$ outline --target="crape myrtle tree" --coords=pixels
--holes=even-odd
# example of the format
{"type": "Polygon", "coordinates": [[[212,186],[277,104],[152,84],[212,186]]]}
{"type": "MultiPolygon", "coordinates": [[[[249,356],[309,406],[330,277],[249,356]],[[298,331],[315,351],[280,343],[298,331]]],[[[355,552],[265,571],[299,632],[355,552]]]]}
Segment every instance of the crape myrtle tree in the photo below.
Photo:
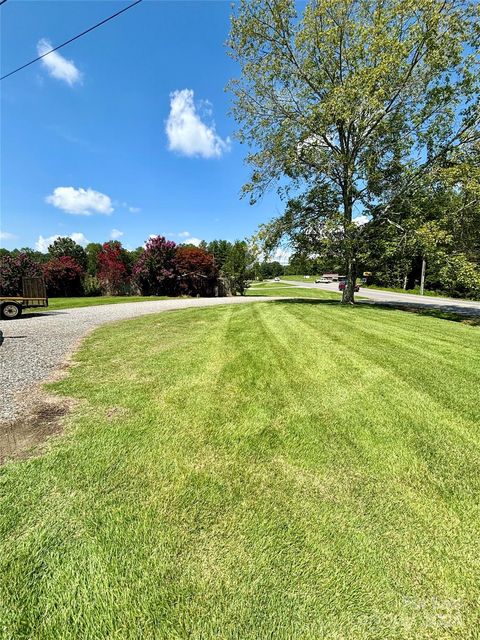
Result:
{"type": "Polygon", "coordinates": [[[62,255],[63,256],[51,258],[47,263],[43,265],[43,271],[49,296],[80,296],[83,292],[83,280],[85,273],[84,269],[72,256],[62,255]]]}
{"type": "Polygon", "coordinates": [[[232,17],[229,45],[232,57],[240,64],[241,76],[229,84],[235,98],[234,114],[240,126],[237,137],[254,148],[247,158],[252,167],[251,181],[243,188],[254,199],[278,179],[283,187],[305,190],[323,187],[332,192],[339,202],[338,209],[322,210],[317,223],[320,228],[326,219],[336,221],[347,279],[343,302],[352,302],[363,229],[352,223],[356,213],[373,210],[389,224],[392,200],[424,175],[456,154],[478,136],[479,106],[478,40],[480,36],[478,3],[472,0],[310,0],[298,14],[295,0],[242,0],[232,17]]]}
{"type": "Polygon", "coordinates": [[[145,245],[145,250],[141,252],[133,269],[133,281],[140,291],[142,295],[174,295],[176,286],[175,258],[176,250],[176,244],[172,241],[168,241],[162,236],[154,236],[149,238],[145,245]]]}
{"type": "Polygon", "coordinates": [[[120,295],[129,293],[130,279],[130,275],[128,267],[128,257],[125,250],[119,241],[111,241],[103,243],[101,250],[98,255],[98,268],[97,277],[101,284],[103,291],[108,295],[120,295]]]}
{"type": "Polygon", "coordinates": [[[23,252],[12,255],[2,255],[0,261],[0,294],[4,296],[15,296],[22,295],[22,277],[38,277],[42,275],[42,270],[40,265],[33,260],[30,256],[23,252]]]}
{"type": "Polygon", "coordinates": [[[218,274],[218,270],[213,256],[203,249],[199,247],[189,246],[180,246],[176,248],[174,263],[177,285],[177,292],[184,295],[199,296],[210,296],[214,294],[214,289],[217,284],[218,274]]]}

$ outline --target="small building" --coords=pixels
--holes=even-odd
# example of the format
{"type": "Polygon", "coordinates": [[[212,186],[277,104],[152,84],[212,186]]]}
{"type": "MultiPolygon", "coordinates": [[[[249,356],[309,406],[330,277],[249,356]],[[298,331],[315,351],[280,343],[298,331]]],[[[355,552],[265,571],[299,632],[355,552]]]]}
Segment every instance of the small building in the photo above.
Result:
{"type": "Polygon", "coordinates": [[[329,281],[330,282],[338,282],[340,278],[343,278],[337,273],[324,273],[322,277],[329,281]]]}

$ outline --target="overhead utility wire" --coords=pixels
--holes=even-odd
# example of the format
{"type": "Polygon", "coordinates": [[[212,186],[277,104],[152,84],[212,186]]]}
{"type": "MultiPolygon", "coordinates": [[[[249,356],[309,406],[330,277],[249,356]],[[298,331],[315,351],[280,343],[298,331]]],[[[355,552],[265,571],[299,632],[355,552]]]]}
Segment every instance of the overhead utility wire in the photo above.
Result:
{"type": "MultiPolygon", "coordinates": [[[[0,77],[0,81],[12,75],[29,66],[55,51],[69,44],[118,16],[143,1],[144,0],[136,0],[136,1],[127,6],[110,16],[79,34],[73,37],[54,48],[23,65],[0,77]]],[[[2,2],[6,2],[6,0],[2,0],[2,2]]]]}

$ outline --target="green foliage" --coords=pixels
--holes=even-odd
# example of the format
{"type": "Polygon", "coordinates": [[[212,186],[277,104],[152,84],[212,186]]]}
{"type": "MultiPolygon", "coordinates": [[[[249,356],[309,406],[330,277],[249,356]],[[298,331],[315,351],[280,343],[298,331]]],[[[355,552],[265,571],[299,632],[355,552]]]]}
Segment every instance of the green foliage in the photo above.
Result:
{"type": "Polygon", "coordinates": [[[87,255],[85,249],[75,241],[69,237],[60,237],[55,240],[48,248],[49,257],[54,258],[69,257],[73,259],[83,270],[87,270],[87,255]]]}
{"type": "Polygon", "coordinates": [[[470,296],[480,300],[480,270],[462,254],[456,255],[448,256],[444,264],[439,271],[439,275],[442,285],[450,295],[470,296]]]}
{"type": "Polygon", "coordinates": [[[226,261],[232,249],[232,244],[226,240],[214,240],[206,244],[205,249],[213,256],[216,264],[220,272],[223,272],[223,268],[226,261]]]}
{"type": "Polygon", "coordinates": [[[248,269],[253,261],[253,257],[249,251],[246,241],[236,241],[228,247],[228,252],[223,261],[221,272],[223,276],[228,282],[229,288],[232,294],[237,294],[244,295],[248,285],[247,280],[247,275],[248,269]]]}
{"type": "Polygon", "coordinates": [[[102,292],[102,285],[99,279],[95,276],[87,274],[84,280],[83,289],[84,287],[84,296],[100,296],[102,292]]]}
{"type": "Polygon", "coordinates": [[[98,272],[99,268],[99,262],[98,257],[102,249],[102,243],[88,243],[85,249],[87,258],[87,271],[90,276],[96,276],[98,272]]]}
{"type": "Polygon", "coordinates": [[[270,279],[275,277],[279,277],[284,274],[284,267],[277,261],[266,261],[259,263],[260,274],[262,279],[270,279]]]}
{"type": "Polygon", "coordinates": [[[479,5],[475,1],[437,0],[388,0],[380,3],[373,0],[312,0],[301,8],[292,0],[242,0],[234,12],[229,43],[232,56],[240,65],[241,76],[229,85],[235,97],[234,114],[240,125],[238,138],[253,148],[247,159],[252,166],[251,180],[243,189],[254,199],[275,181],[282,179],[288,187],[329,188],[339,200],[339,211],[322,207],[318,221],[331,215],[340,233],[340,247],[348,278],[344,301],[353,301],[353,285],[363,249],[360,229],[352,223],[355,206],[373,210],[386,221],[393,201],[407,190],[414,191],[419,180],[446,160],[450,160],[476,137],[480,118],[479,102],[480,88],[479,60],[477,56],[479,5]]]}

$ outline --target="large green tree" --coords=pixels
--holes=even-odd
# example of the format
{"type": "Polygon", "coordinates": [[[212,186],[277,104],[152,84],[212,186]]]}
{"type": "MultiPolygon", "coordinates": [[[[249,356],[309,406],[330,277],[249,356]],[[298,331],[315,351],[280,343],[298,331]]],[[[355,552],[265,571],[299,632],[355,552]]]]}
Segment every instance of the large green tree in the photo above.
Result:
{"type": "Polygon", "coordinates": [[[206,245],[202,248],[204,248],[213,256],[216,264],[221,272],[226,261],[232,250],[232,243],[226,240],[216,239],[204,244],[206,245]]]}
{"type": "Polygon", "coordinates": [[[253,262],[253,257],[249,251],[247,242],[238,240],[230,245],[228,253],[224,261],[221,271],[222,275],[227,279],[231,293],[244,295],[247,287],[247,275],[248,269],[253,262]]]}
{"type": "Polygon", "coordinates": [[[102,250],[102,243],[94,243],[92,242],[87,244],[85,250],[87,258],[87,271],[90,276],[95,277],[97,274],[99,267],[99,255],[102,250]]]}
{"type": "Polygon", "coordinates": [[[420,276],[422,261],[426,266],[426,286],[454,295],[480,297],[480,163],[476,149],[468,149],[426,175],[420,184],[416,184],[412,193],[407,192],[392,203],[389,214],[396,222],[381,230],[386,221],[381,217],[374,216],[367,230],[368,241],[365,254],[370,270],[374,271],[379,284],[399,285],[403,283],[412,285],[420,276]]]}
{"type": "Polygon", "coordinates": [[[338,230],[341,235],[342,254],[348,278],[343,300],[352,303],[362,231],[354,222],[355,213],[373,209],[389,223],[392,201],[432,169],[478,136],[479,114],[479,76],[478,72],[479,6],[475,1],[439,0],[310,0],[299,15],[295,0],[242,0],[233,15],[229,45],[232,56],[240,64],[241,76],[230,84],[235,97],[234,114],[240,124],[239,139],[253,147],[247,158],[253,169],[251,180],[243,189],[254,198],[279,179],[281,187],[310,188],[323,186],[333,190],[340,203],[337,211],[323,211],[324,217],[341,215],[338,230]]]}

